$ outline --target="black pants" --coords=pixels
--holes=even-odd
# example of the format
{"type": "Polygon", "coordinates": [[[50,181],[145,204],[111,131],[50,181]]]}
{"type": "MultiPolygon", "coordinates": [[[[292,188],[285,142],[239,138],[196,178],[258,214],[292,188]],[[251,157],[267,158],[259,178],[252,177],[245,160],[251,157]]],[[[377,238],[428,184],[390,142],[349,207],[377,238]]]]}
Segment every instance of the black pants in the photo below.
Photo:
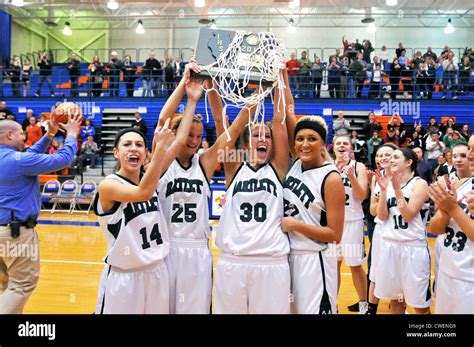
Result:
{"type": "Polygon", "coordinates": [[[78,76],[70,76],[71,85],[70,92],[70,96],[73,97],[77,97],[78,95],[78,76]]]}
{"type": "Polygon", "coordinates": [[[322,81],[322,77],[314,77],[313,79],[313,83],[315,87],[314,96],[314,98],[320,98],[321,87],[322,81]]]}
{"type": "Polygon", "coordinates": [[[328,90],[331,98],[337,98],[339,93],[340,87],[340,77],[338,76],[334,77],[328,77],[328,90]]]}
{"type": "Polygon", "coordinates": [[[390,82],[391,90],[390,97],[393,99],[395,99],[399,89],[399,78],[390,78],[390,82]]]}

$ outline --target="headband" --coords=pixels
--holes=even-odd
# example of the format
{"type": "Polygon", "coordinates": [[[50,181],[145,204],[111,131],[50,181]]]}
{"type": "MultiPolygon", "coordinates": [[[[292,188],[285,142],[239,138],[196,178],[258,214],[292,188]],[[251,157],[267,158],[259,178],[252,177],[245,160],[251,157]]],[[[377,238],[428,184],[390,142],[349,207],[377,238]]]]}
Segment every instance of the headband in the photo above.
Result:
{"type": "Polygon", "coordinates": [[[121,130],[117,135],[114,142],[114,147],[117,148],[120,138],[127,133],[133,132],[139,134],[143,139],[145,143],[145,146],[148,147],[146,138],[142,131],[139,130],[135,128],[128,128],[121,130]]]}
{"type": "Polygon", "coordinates": [[[315,121],[307,120],[304,120],[297,122],[294,132],[295,139],[297,134],[300,130],[305,129],[309,129],[313,130],[319,134],[324,142],[325,143],[326,143],[327,137],[327,132],[325,128],[322,125],[315,121]]]}

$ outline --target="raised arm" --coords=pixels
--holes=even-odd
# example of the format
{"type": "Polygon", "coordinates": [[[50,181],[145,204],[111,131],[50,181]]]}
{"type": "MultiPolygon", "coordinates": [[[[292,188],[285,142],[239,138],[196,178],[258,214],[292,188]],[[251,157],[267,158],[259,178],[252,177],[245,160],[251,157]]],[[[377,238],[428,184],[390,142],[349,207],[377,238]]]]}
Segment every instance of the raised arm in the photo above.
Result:
{"type": "Polygon", "coordinates": [[[368,188],[367,171],[364,164],[358,163],[355,169],[352,165],[347,167],[346,171],[354,193],[355,198],[359,201],[362,201],[366,199],[368,194],[368,188]],[[355,173],[357,169],[357,177],[355,173]]]}
{"type": "Polygon", "coordinates": [[[283,78],[285,89],[286,114],[286,123],[287,135],[289,150],[292,156],[296,157],[295,147],[294,140],[294,130],[296,126],[295,105],[293,95],[292,95],[288,78],[287,70],[283,68],[283,78]]]}
{"type": "MultiPolygon", "coordinates": [[[[273,133],[274,154],[273,161],[275,168],[280,179],[283,182],[288,171],[289,167],[289,150],[288,135],[286,127],[286,122],[284,121],[285,101],[284,103],[285,94],[281,95],[279,87],[275,88],[274,103],[274,112],[272,129],[273,133]]],[[[283,85],[288,88],[289,85],[283,85]]]]}
{"type": "Polygon", "coordinates": [[[211,111],[214,121],[216,132],[216,139],[225,131],[224,124],[224,118],[222,101],[216,89],[218,87],[210,80],[205,81],[205,86],[207,90],[207,96],[211,111]]]}
{"type": "MultiPolygon", "coordinates": [[[[241,109],[238,115],[234,120],[228,130],[231,140],[227,142],[227,134],[221,133],[214,144],[200,156],[201,163],[205,171],[207,178],[210,179],[218,162],[219,154],[223,152],[227,149],[226,153],[231,150],[235,150],[235,142],[236,140],[249,122],[249,117],[251,120],[257,107],[248,105],[241,109]]],[[[239,161],[235,161],[233,162],[224,162],[225,167],[226,179],[227,183],[231,181],[237,169],[241,162],[239,161]]]]}
{"type": "Polygon", "coordinates": [[[376,214],[378,218],[382,221],[388,220],[387,219],[389,215],[387,204],[387,190],[390,180],[390,179],[381,175],[381,173],[377,170],[375,174],[375,176],[376,180],[380,187],[380,194],[378,200],[376,214]]]}
{"type": "Polygon", "coordinates": [[[157,185],[160,176],[162,175],[164,164],[162,159],[166,152],[168,147],[173,140],[174,136],[169,127],[169,119],[163,127],[157,127],[155,134],[157,144],[151,161],[143,177],[138,186],[130,185],[125,185],[113,179],[106,179],[99,184],[99,194],[101,203],[105,210],[109,210],[113,205],[114,202],[140,202],[149,200],[152,197],[157,185]]]}

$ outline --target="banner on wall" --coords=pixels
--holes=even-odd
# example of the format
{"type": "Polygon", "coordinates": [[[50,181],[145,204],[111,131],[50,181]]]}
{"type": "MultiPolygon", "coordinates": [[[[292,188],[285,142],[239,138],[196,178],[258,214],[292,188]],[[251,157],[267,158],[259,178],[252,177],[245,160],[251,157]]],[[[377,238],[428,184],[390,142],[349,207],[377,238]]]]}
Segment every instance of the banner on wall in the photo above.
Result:
{"type": "Polygon", "coordinates": [[[11,15],[0,9],[0,65],[7,65],[11,56],[11,15]]]}

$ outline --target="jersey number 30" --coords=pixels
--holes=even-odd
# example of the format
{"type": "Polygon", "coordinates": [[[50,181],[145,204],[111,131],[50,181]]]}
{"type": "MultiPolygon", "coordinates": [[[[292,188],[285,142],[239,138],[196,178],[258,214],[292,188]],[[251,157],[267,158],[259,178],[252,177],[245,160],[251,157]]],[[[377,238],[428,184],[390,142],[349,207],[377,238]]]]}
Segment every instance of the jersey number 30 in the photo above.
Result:
{"type": "Polygon", "coordinates": [[[267,218],[267,212],[266,205],[263,203],[258,203],[253,206],[249,203],[244,203],[240,206],[240,210],[244,213],[240,216],[240,220],[243,222],[249,222],[253,219],[257,222],[262,222],[266,220],[267,218]]]}

